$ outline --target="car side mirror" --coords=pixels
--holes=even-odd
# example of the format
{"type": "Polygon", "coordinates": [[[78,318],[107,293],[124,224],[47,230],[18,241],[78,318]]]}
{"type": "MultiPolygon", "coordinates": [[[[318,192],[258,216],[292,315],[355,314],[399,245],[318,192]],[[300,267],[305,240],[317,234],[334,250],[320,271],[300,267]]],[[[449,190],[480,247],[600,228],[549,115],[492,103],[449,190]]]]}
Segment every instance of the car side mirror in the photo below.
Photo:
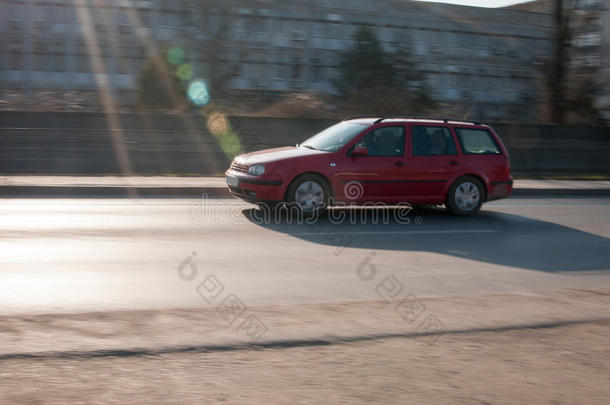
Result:
{"type": "Polygon", "coordinates": [[[360,146],[356,146],[352,152],[352,156],[368,156],[369,152],[367,147],[360,146]]]}

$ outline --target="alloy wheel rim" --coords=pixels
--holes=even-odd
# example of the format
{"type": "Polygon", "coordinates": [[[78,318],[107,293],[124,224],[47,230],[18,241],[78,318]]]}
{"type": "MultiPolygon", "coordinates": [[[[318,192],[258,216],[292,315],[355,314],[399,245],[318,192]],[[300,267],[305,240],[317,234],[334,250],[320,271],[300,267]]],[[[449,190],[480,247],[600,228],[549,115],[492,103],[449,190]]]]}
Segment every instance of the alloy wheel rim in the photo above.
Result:
{"type": "Polygon", "coordinates": [[[324,203],[324,191],[321,185],[314,181],[305,181],[297,187],[295,194],[295,200],[300,207],[310,210],[320,206],[324,203]]]}
{"type": "Polygon", "coordinates": [[[474,183],[466,181],[460,184],[457,188],[455,194],[455,202],[459,208],[466,211],[470,211],[477,207],[479,203],[480,199],[480,190],[474,183]]]}

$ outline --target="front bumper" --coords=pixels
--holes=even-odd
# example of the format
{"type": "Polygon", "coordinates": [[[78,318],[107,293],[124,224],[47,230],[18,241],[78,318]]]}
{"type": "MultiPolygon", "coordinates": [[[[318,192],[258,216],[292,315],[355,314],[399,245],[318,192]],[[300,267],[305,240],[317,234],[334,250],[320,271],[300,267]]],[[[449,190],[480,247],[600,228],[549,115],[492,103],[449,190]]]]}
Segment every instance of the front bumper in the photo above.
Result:
{"type": "Polygon", "coordinates": [[[225,174],[225,178],[230,192],[235,196],[249,202],[270,201],[282,201],[284,198],[284,182],[280,179],[269,178],[249,175],[245,173],[232,170],[228,170],[225,174]]]}

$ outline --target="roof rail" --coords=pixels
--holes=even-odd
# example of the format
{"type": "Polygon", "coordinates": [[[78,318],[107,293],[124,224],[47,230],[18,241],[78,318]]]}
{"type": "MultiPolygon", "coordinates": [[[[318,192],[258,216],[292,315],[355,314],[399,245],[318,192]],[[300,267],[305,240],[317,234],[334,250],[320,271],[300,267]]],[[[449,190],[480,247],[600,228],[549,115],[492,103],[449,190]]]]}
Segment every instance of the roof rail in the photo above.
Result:
{"type": "Polygon", "coordinates": [[[373,124],[378,124],[385,120],[390,119],[403,119],[424,120],[428,120],[443,121],[444,123],[453,122],[457,122],[470,123],[476,125],[483,125],[478,121],[459,119],[446,118],[436,117],[423,117],[401,116],[387,116],[377,119],[373,124]]]}

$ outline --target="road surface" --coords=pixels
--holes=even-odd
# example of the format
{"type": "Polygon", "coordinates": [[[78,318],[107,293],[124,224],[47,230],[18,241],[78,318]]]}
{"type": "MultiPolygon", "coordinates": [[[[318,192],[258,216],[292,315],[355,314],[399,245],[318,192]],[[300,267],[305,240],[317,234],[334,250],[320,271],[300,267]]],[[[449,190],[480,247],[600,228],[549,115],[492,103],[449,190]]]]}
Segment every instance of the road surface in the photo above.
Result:
{"type": "Polygon", "coordinates": [[[379,299],[379,284],[385,282],[386,289],[422,298],[570,288],[581,289],[610,285],[610,198],[579,199],[575,198],[549,199],[515,198],[486,204],[479,216],[472,218],[453,217],[441,209],[429,209],[407,213],[389,210],[388,224],[366,211],[344,211],[333,219],[320,219],[316,224],[301,224],[264,217],[250,205],[235,200],[115,199],[0,199],[0,315],[148,309],[195,308],[216,305],[214,301],[231,293],[247,306],[284,305],[299,303],[363,301],[379,299]]]}
{"type": "Polygon", "coordinates": [[[83,403],[100,404],[149,403],[274,403],[577,403],[606,404],[608,395],[610,316],[610,199],[513,199],[487,204],[477,218],[456,218],[439,209],[383,211],[377,218],[371,210],[340,210],[312,225],[262,217],[262,212],[235,200],[0,199],[0,403],[83,403]]]}

